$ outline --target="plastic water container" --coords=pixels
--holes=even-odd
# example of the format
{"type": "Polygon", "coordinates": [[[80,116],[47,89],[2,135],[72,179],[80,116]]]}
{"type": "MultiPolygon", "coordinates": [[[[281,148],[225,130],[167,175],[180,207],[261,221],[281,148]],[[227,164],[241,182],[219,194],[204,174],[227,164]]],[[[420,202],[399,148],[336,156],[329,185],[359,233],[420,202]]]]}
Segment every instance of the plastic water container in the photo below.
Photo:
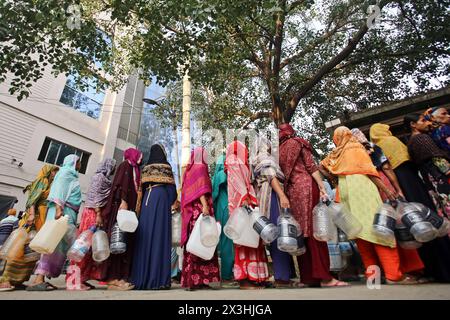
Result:
{"type": "Polygon", "coordinates": [[[289,209],[282,209],[282,214],[278,218],[277,224],[280,231],[279,236],[277,240],[277,246],[280,251],[291,253],[296,252],[298,248],[298,242],[297,238],[301,233],[298,229],[299,226],[297,222],[291,214],[289,209]]]}
{"type": "Polygon", "coordinates": [[[236,240],[240,238],[242,233],[244,229],[246,229],[250,222],[248,212],[245,208],[241,207],[234,210],[229,217],[228,221],[224,227],[224,234],[232,240],[236,240]]]}
{"type": "Polygon", "coordinates": [[[128,210],[119,210],[117,216],[117,222],[120,229],[125,232],[134,233],[138,226],[138,220],[135,212],[128,210]]]}
{"type": "Polygon", "coordinates": [[[175,246],[179,246],[181,242],[181,233],[182,223],[181,214],[182,213],[173,211],[172,214],[172,245],[175,246]]]}
{"type": "Polygon", "coordinates": [[[312,213],[313,217],[313,235],[316,240],[321,241],[329,241],[333,239],[334,235],[333,230],[335,230],[333,223],[328,212],[328,208],[326,203],[321,202],[315,206],[312,213]]]}
{"type": "Polygon", "coordinates": [[[399,246],[405,249],[416,249],[421,247],[422,243],[418,242],[410,232],[409,229],[400,222],[397,222],[395,232],[395,236],[399,246]]]}
{"type": "Polygon", "coordinates": [[[105,231],[101,230],[97,230],[94,234],[92,238],[92,257],[94,261],[99,262],[105,261],[110,255],[110,249],[109,244],[108,237],[105,231]]]}
{"type": "Polygon", "coordinates": [[[450,224],[448,219],[439,215],[433,210],[427,208],[428,210],[425,216],[425,221],[430,222],[437,231],[437,237],[441,237],[448,236],[448,234],[450,230],[450,224]]]}
{"type": "Polygon", "coordinates": [[[276,240],[279,235],[279,231],[278,227],[274,224],[266,217],[261,214],[258,208],[255,208],[252,213],[251,218],[251,223],[254,229],[259,235],[264,242],[269,244],[276,240]]]}
{"type": "Polygon", "coordinates": [[[28,234],[25,228],[21,227],[13,231],[9,236],[3,245],[0,251],[0,258],[7,260],[12,260],[18,257],[21,257],[24,253],[24,247],[26,243],[28,238],[28,234]]]}
{"type": "Polygon", "coordinates": [[[250,208],[246,207],[243,209],[245,209],[247,216],[247,223],[245,224],[240,237],[232,241],[236,244],[252,248],[258,248],[260,239],[260,237],[253,227],[252,220],[253,212],[250,208]]]}
{"type": "Polygon", "coordinates": [[[330,271],[334,272],[338,272],[343,270],[346,266],[346,259],[343,259],[343,255],[341,254],[340,245],[332,242],[328,242],[327,245],[328,245],[328,249],[330,261],[330,271]]]}
{"type": "Polygon", "coordinates": [[[76,262],[80,262],[90,250],[92,243],[92,239],[96,228],[97,227],[93,226],[81,233],[80,235],[69,250],[67,254],[68,259],[73,261],[76,262]]]}
{"type": "Polygon", "coordinates": [[[32,250],[29,246],[30,243],[36,235],[38,233],[34,230],[30,230],[28,233],[28,238],[25,245],[24,250],[24,254],[23,258],[24,262],[33,262],[39,260],[41,255],[38,253],[32,250]]]}
{"type": "Polygon", "coordinates": [[[304,240],[304,236],[302,232],[297,238],[297,250],[293,252],[289,253],[294,256],[299,256],[305,253],[306,252],[306,248],[304,240]]]}
{"type": "Polygon", "coordinates": [[[76,226],[72,224],[68,224],[68,228],[66,233],[65,234],[63,240],[67,243],[70,248],[76,240],[77,238],[77,231],[78,231],[76,226]]]}
{"type": "Polygon", "coordinates": [[[117,223],[113,226],[111,233],[110,250],[111,254],[121,254],[125,252],[127,248],[126,243],[125,236],[125,232],[121,231],[117,223]]]}
{"type": "Polygon", "coordinates": [[[329,207],[329,213],[332,219],[336,226],[342,230],[346,234],[349,239],[353,239],[357,237],[357,236],[362,230],[362,224],[358,221],[356,217],[346,210],[343,205],[333,202],[329,207]]]}
{"type": "Polygon", "coordinates": [[[59,243],[62,240],[68,229],[68,225],[69,217],[64,215],[63,217],[46,221],[42,227],[31,242],[30,244],[30,248],[35,251],[42,254],[52,254],[59,243]]]}
{"type": "Polygon", "coordinates": [[[200,237],[202,244],[206,247],[216,247],[219,241],[219,235],[217,229],[216,221],[214,217],[207,215],[202,214],[198,219],[202,220],[201,221],[200,226],[200,233],[201,233],[200,237]]]}
{"type": "MultiPolygon", "coordinates": [[[[186,245],[186,251],[204,260],[209,260],[213,257],[216,247],[217,246],[207,247],[202,244],[201,237],[201,219],[199,218],[194,225],[194,227],[186,245]]],[[[220,237],[221,227],[220,223],[216,222],[216,226],[218,234],[220,237]]]]}
{"type": "Polygon", "coordinates": [[[407,227],[416,240],[420,242],[428,242],[436,238],[438,232],[437,231],[430,222],[426,221],[425,214],[424,212],[428,211],[426,207],[419,203],[415,203],[399,202],[397,208],[398,214],[401,218],[402,224],[407,227]]]}
{"type": "Polygon", "coordinates": [[[394,241],[395,239],[396,214],[396,211],[389,203],[383,203],[378,210],[374,217],[373,224],[373,230],[375,234],[379,237],[388,241],[394,241]]]}

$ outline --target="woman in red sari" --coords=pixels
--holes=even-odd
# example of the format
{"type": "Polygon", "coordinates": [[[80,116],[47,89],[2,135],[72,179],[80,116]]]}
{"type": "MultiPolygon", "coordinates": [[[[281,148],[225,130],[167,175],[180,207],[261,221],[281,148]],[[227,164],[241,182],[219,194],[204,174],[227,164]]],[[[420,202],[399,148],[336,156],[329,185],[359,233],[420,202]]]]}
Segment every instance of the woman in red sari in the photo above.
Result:
{"type": "MultiPolygon", "coordinates": [[[[227,174],[229,205],[229,212],[231,216],[236,208],[249,205],[253,207],[257,205],[257,200],[256,195],[250,180],[250,169],[248,159],[249,153],[245,145],[238,141],[235,141],[228,146],[226,151],[225,170],[227,174]]],[[[238,245],[234,245],[235,250],[234,275],[235,279],[240,282],[240,289],[247,289],[264,288],[265,283],[269,276],[268,271],[267,258],[264,246],[260,239],[259,247],[255,249],[238,245]]]]}
{"type": "Polygon", "coordinates": [[[280,150],[279,154],[280,162],[280,166],[285,176],[285,190],[291,204],[292,214],[302,228],[305,237],[306,253],[297,257],[301,279],[302,283],[313,286],[329,287],[348,286],[347,283],[334,279],[330,273],[330,265],[328,247],[326,242],[317,241],[312,235],[313,231],[312,226],[312,210],[318,203],[321,197],[327,199],[327,193],[317,166],[314,161],[312,154],[312,149],[309,142],[297,136],[294,130],[290,124],[282,124],[279,128],[280,150]]]}
{"type": "Polygon", "coordinates": [[[184,246],[183,268],[181,278],[181,286],[190,290],[212,287],[213,288],[220,286],[220,271],[216,253],[211,260],[204,260],[186,251],[186,244],[197,220],[202,215],[210,215],[214,216],[212,201],[212,189],[211,180],[209,176],[206,151],[202,147],[197,147],[191,153],[190,161],[183,176],[181,204],[182,216],[182,231],[181,246],[184,246]]]}

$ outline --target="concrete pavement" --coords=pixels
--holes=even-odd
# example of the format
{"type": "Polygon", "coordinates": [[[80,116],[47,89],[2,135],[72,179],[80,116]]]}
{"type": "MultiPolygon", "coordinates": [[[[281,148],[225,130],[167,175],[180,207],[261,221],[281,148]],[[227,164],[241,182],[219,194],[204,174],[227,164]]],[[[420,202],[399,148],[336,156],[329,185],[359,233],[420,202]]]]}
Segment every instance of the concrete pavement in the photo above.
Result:
{"type": "MultiPolygon", "coordinates": [[[[0,300],[115,300],[237,300],[326,300],[330,299],[347,300],[397,300],[401,299],[412,300],[420,299],[431,300],[450,300],[450,284],[395,285],[382,285],[380,289],[368,289],[364,283],[352,282],[352,287],[342,288],[317,288],[283,289],[245,290],[233,289],[186,291],[176,284],[171,290],[155,291],[109,291],[103,286],[98,286],[96,290],[84,291],[66,291],[63,276],[50,282],[58,286],[59,290],[48,292],[29,292],[21,290],[10,292],[0,292],[0,300]]],[[[94,281],[92,284],[98,285],[94,281]]]]}

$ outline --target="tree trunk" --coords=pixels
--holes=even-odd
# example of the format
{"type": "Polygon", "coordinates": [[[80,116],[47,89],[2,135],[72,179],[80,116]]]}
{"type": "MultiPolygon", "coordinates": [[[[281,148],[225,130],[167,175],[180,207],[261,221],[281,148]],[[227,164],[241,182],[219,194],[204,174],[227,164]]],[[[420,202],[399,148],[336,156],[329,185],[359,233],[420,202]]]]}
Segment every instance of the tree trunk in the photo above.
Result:
{"type": "Polygon", "coordinates": [[[181,177],[183,176],[184,172],[189,161],[190,153],[190,120],[191,98],[191,83],[187,74],[183,78],[183,92],[182,115],[182,155],[181,153],[182,161],[182,168],[181,177]]]}

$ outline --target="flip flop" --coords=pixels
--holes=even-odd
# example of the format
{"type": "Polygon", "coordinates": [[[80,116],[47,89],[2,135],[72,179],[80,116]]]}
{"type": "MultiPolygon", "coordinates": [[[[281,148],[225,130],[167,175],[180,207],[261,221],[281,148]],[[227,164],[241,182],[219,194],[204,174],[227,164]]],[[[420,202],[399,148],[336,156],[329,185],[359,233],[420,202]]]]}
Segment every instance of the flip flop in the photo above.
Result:
{"type": "Polygon", "coordinates": [[[35,285],[28,286],[26,290],[29,291],[51,291],[55,290],[55,287],[52,285],[46,282],[45,282],[35,285]]]}
{"type": "Polygon", "coordinates": [[[320,284],[320,288],[335,288],[350,287],[351,285],[345,282],[339,280],[337,281],[332,285],[326,285],[320,284]]]}
{"type": "Polygon", "coordinates": [[[386,284],[391,285],[410,285],[419,284],[419,282],[415,279],[411,277],[407,276],[402,279],[403,280],[395,281],[394,281],[386,279],[386,284]]]}
{"type": "Polygon", "coordinates": [[[15,290],[15,287],[14,286],[10,286],[8,287],[0,288],[0,292],[4,292],[13,291],[15,290]]]}
{"type": "Polygon", "coordinates": [[[128,291],[133,290],[135,286],[133,285],[122,286],[120,285],[108,285],[107,290],[118,291],[128,291]]]}
{"type": "Polygon", "coordinates": [[[275,289],[298,289],[307,287],[305,286],[306,285],[300,282],[292,281],[288,283],[282,283],[275,281],[274,286],[275,289]]]}

